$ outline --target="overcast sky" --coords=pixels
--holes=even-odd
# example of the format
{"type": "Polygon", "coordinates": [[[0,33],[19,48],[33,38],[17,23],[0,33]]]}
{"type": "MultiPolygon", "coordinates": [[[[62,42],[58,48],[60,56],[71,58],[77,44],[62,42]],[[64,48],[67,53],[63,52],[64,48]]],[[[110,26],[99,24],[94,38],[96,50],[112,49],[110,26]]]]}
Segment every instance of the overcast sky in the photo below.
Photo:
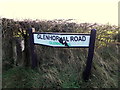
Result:
{"type": "Polygon", "coordinates": [[[120,0],[0,0],[0,17],[12,18],[17,19],[45,19],[49,20],[54,19],[76,19],[81,22],[98,23],[105,24],[109,22],[109,23],[115,25],[113,24],[118,25],[118,1],[120,1],[120,0]]]}

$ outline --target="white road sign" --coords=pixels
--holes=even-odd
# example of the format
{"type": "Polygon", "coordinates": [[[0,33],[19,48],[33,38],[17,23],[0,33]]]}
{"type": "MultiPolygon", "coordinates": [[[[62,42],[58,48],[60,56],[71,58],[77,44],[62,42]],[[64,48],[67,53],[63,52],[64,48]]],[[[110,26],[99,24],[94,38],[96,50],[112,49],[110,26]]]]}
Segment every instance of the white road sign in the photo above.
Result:
{"type": "Polygon", "coordinates": [[[90,34],[73,34],[59,33],[33,33],[34,43],[34,44],[38,44],[50,46],[55,47],[89,47],[90,38],[90,34]]]}

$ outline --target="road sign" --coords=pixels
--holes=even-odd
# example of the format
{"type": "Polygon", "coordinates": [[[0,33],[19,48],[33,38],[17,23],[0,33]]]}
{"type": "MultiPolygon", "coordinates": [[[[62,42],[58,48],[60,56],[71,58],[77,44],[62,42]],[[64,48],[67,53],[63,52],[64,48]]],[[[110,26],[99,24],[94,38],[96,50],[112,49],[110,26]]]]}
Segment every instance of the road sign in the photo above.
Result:
{"type": "Polygon", "coordinates": [[[91,73],[92,61],[94,53],[95,40],[96,36],[96,30],[94,29],[92,29],[90,34],[73,34],[69,33],[71,34],[67,33],[36,33],[34,32],[33,34],[32,29],[29,29],[30,48],[31,50],[30,49],[31,53],[32,65],[33,68],[37,66],[37,60],[35,59],[34,46],[35,44],[48,46],[55,47],[80,47],[89,48],[88,53],[88,55],[86,63],[86,67],[83,73],[83,78],[84,80],[88,80],[91,73]]]}
{"type": "Polygon", "coordinates": [[[89,47],[90,35],[91,34],[75,34],[61,33],[33,33],[34,43],[35,44],[39,44],[48,46],[57,47],[89,47]]]}

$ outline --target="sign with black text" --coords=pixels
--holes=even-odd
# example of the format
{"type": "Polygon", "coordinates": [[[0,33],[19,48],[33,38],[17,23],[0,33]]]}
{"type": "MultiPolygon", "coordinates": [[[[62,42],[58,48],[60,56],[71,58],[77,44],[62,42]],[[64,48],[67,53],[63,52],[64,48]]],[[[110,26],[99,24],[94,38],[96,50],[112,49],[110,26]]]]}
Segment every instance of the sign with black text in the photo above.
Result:
{"type": "Polygon", "coordinates": [[[38,32],[40,33],[34,32],[32,32],[32,29],[29,29],[29,33],[30,47],[30,53],[32,61],[32,66],[34,69],[37,65],[37,59],[35,57],[34,49],[34,45],[42,45],[54,47],[60,47],[62,48],[67,47],[71,48],[73,47],[77,48],[75,47],[83,48],[81,47],[86,48],[88,48],[88,56],[87,58],[85,70],[83,72],[83,78],[86,82],[88,80],[91,73],[92,61],[94,53],[95,40],[96,36],[96,30],[94,29],[92,29],[90,34],[78,34],[74,33],[76,34],[72,33],[51,33],[45,32],[47,33],[43,32],[45,33],[38,32]]]}
{"type": "Polygon", "coordinates": [[[35,44],[39,44],[48,46],[57,47],[89,47],[90,35],[91,34],[75,34],[61,33],[33,33],[34,43],[35,44]]]}

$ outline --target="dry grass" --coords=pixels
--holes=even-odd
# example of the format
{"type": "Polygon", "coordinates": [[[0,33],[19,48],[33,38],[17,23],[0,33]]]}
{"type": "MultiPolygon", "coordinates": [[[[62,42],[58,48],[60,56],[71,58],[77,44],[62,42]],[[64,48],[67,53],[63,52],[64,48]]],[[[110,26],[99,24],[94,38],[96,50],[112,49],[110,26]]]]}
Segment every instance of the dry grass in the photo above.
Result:
{"type": "Polygon", "coordinates": [[[41,63],[40,64],[38,68],[38,70],[34,70],[26,68],[18,67],[11,69],[3,73],[3,88],[32,88],[30,87],[35,88],[118,88],[118,59],[119,55],[116,53],[116,49],[114,46],[106,47],[101,48],[96,50],[94,56],[93,62],[92,73],[88,82],[84,82],[82,79],[82,73],[84,69],[85,65],[87,50],[81,49],[69,49],[71,50],[65,49],[60,49],[45,47],[38,46],[38,48],[43,48],[45,49],[40,49],[38,50],[43,50],[44,54],[43,55],[37,54],[43,59],[39,59],[41,63]]]}

